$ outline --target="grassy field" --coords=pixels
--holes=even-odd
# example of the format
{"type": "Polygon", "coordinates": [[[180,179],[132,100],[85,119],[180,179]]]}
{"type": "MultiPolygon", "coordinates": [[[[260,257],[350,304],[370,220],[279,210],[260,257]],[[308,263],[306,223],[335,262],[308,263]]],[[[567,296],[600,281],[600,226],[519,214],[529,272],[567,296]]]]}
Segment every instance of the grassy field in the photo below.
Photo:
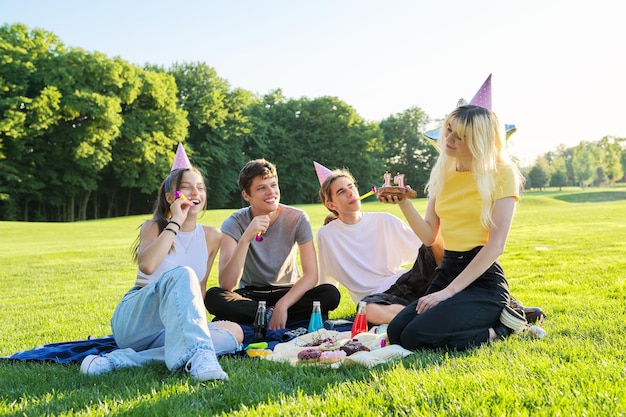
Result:
{"type": "MultiPolygon", "coordinates": [[[[48,415],[81,416],[125,415],[218,415],[241,416],[272,415],[290,416],[333,415],[364,416],[394,415],[399,416],[607,416],[626,415],[626,223],[626,189],[569,189],[525,194],[519,206],[505,254],[501,259],[514,295],[527,305],[539,305],[549,314],[544,326],[548,334],[542,341],[519,336],[463,353],[418,352],[400,361],[373,368],[345,367],[336,370],[312,367],[299,367],[247,358],[224,358],[220,360],[231,381],[196,383],[183,373],[172,374],[158,363],[139,369],[127,369],[97,377],[79,375],[79,365],[0,361],[0,415],[48,415]]],[[[118,301],[134,282],[135,268],[129,257],[130,246],[145,215],[68,224],[0,222],[0,264],[3,272],[0,281],[0,357],[43,344],[110,334],[109,319],[118,301]]],[[[232,210],[208,210],[200,222],[218,226],[232,210]]],[[[304,206],[317,230],[327,212],[321,205],[304,206]]],[[[351,316],[354,307],[344,290],[341,305],[332,317],[351,316]]],[[[364,211],[391,211],[401,216],[398,208],[373,201],[364,204],[364,211]]],[[[413,201],[419,209],[425,208],[425,200],[413,201]]],[[[216,283],[216,269],[210,279],[216,283]]]]}

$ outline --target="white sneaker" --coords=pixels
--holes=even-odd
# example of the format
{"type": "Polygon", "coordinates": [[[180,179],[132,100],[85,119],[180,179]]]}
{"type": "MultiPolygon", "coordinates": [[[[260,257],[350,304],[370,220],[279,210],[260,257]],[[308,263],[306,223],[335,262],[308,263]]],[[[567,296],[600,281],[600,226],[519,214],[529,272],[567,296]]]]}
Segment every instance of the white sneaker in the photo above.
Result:
{"type": "Polygon", "coordinates": [[[81,364],[80,372],[87,375],[97,375],[112,371],[114,369],[113,365],[109,359],[103,356],[93,355],[89,355],[85,357],[81,364]]]}
{"type": "Polygon", "coordinates": [[[213,380],[228,380],[228,375],[222,369],[214,352],[206,349],[199,349],[186,364],[184,368],[193,378],[200,381],[213,380]]]}
{"type": "Polygon", "coordinates": [[[530,325],[526,330],[527,334],[533,338],[539,339],[543,339],[546,335],[546,331],[542,328],[540,326],[534,325],[530,325]]]}

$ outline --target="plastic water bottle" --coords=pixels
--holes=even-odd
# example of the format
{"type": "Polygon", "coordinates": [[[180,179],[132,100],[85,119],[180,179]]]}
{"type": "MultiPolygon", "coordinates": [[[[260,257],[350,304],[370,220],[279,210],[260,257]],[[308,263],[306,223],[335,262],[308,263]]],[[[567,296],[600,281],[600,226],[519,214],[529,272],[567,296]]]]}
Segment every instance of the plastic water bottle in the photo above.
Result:
{"type": "Polygon", "coordinates": [[[322,318],[321,311],[320,301],[313,301],[313,307],[308,328],[308,333],[314,332],[324,327],[322,318]]]}
{"type": "Polygon", "coordinates": [[[356,315],[351,331],[351,337],[353,338],[360,333],[368,331],[368,327],[366,315],[366,302],[359,302],[356,315]]]}
{"type": "Polygon", "coordinates": [[[267,324],[266,319],[266,301],[259,301],[255,318],[254,325],[254,342],[266,341],[266,328],[267,324]]]}

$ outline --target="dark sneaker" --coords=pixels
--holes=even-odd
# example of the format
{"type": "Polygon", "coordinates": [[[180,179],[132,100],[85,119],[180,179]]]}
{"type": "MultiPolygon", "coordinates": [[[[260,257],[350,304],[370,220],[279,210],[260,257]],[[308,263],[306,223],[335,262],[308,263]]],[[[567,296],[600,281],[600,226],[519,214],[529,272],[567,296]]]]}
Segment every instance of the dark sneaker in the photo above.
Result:
{"type": "Polygon", "coordinates": [[[519,314],[524,316],[529,324],[534,324],[538,326],[542,325],[544,320],[547,316],[540,307],[526,307],[522,305],[519,301],[512,297],[510,298],[509,306],[519,314]]]}

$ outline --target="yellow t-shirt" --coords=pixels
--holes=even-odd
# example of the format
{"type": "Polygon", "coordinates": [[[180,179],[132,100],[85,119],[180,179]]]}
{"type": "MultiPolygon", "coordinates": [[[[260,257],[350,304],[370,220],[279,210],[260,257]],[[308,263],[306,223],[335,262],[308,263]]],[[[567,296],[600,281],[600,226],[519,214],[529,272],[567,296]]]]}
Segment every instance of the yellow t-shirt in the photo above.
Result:
{"type": "MultiPolygon", "coordinates": [[[[440,231],[444,241],[446,249],[459,252],[468,251],[478,246],[483,246],[487,243],[489,236],[489,231],[483,227],[480,220],[482,201],[472,172],[453,172],[447,179],[441,192],[436,197],[435,210],[440,219],[440,231]]],[[[515,197],[517,202],[519,198],[519,180],[513,168],[507,165],[502,165],[497,172],[496,189],[493,201],[506,197],[515,197]]]]}

